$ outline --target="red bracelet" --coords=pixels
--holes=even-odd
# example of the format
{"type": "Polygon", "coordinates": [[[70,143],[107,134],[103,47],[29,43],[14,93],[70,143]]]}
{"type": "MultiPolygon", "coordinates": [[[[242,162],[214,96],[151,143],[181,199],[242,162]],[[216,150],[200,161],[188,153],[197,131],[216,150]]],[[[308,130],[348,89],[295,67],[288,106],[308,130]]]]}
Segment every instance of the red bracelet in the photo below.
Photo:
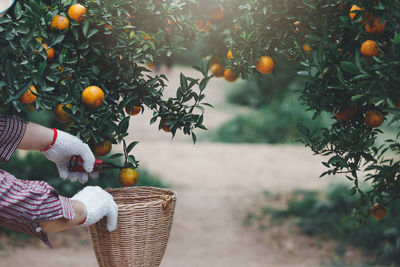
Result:
{"type": "Polygon", "coordinates": [[[87,217],[85,217],[85,218],[81,223],[77,224],[77,226],[81,225],[85,223],[87,219],[87,217]]]}
{"type": "Polygon", "coordinates": [[[51,149],[54,145],[57,138],[57,131],[54,127],[52,130],[54,131],[53,139],[51,144],[47,147],[39,151],[44,152],[45,152],[51,149]]]}

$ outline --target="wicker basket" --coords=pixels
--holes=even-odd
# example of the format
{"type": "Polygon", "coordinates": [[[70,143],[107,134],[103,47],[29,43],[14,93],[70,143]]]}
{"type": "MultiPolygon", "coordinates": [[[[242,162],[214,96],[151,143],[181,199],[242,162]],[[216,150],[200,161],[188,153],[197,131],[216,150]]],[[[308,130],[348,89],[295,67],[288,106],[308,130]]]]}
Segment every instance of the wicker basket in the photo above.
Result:
{"type": "Polygon", "coordinates": [[[117,230],[111,233],[106,230],[106,223],[105,218],[89,228],[96,257],[100,267],[154,267],[159,266],[164,254],[168,240],[173,218],[176,200],[176,194],[169,190],[159,188],[145,187],[128,187],[130,188],[107,189],[106,191],[113,195],[114,199],[117,204],[119,209],[117,230]]]}

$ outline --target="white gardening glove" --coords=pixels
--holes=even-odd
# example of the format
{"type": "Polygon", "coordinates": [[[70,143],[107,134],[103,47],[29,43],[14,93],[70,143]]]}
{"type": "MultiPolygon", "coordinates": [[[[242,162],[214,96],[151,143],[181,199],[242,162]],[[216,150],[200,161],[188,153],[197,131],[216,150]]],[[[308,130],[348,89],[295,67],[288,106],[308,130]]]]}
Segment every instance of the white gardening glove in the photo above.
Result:
{"type": "Polygon", "coordinates": [[[57,137],[53,146],[49,150],[42,152],[46,158],[52,161],[56,164],[61,178],[65,179],[69,178],[70,180],[74,182],[78,180],[82,183],[86,183],[88,179],[88,173],[92,172],[94,165],[95,161],[95,157],[87,144],[83,143],[80,139],[72,135],[62,131],[56,129],[57,133],[57,137]],[[69,172],[69,168],[70,161],[73,156],[80,156],[83,161],[83,167],[86,172],[69,172]]]}
{"type": "Polygon", "coordinates": [[[88,186],[73,196],[72,199],[83,203],[86,208],[87,214],[86,221],[81,225],[85,226],[89,226],[99,221],[105,216],[107,217],[107,230],[111,232],[116,230],[117,226],[118,212],[118,207],[113,199],[112,195],[102,189],[98,186],[88,186]]]}

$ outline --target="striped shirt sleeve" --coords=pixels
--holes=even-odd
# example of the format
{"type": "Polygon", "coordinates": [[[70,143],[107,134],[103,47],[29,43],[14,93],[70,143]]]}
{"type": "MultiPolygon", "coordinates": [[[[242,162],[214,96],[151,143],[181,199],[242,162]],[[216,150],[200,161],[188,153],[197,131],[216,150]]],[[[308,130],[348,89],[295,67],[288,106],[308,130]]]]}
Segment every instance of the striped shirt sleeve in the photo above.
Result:
{"type": "Polygon", "coordinates": [[[46,235],[39,226],[39,223],[63,218],[70,220],[75,219],[75,213],[70,199],[58,195],[55,189],[43,181],[35,181],[19,180],[12,175],[0,169],[0,225],[35,236],[39,238],[48,245],[51,246],[46,235]]]}
{"type": "Polygon", "coordinates": [[[12,116],[0,115],[0,161],[5,162],[9,160],[15,151],[22,140],[25,133],[26,128],[26,124],[20,117],[12,116]]]}

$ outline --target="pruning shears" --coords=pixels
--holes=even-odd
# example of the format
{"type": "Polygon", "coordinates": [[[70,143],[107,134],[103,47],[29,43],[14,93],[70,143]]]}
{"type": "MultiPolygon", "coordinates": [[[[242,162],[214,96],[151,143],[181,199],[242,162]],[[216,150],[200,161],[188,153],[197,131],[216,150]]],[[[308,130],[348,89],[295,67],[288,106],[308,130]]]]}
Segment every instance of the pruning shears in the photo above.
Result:
{"type": "MultiPolygon", "coordinates": [[[[101,172],[105,170],[114,169],[123,169],[124,167],[117,165],[113,163],[104,161],[96,158],[94,166],[93,171],[94,172],[101,172]]],[[[73,156],[70,161],[69,167],[69,171],[72,172],[86,172],[83,167],[83,160],[81,157],[77,156],[73,156]]]]}

